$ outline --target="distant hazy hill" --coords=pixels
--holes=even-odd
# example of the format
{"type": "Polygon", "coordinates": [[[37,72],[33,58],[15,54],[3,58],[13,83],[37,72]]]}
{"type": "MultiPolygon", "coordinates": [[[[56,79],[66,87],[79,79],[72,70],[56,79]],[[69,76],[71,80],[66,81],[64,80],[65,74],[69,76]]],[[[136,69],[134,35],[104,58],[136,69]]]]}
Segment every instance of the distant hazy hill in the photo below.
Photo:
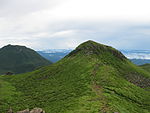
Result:
{"type": "Polygon", "coordinates": [[[73,50],[67,49],[50,49],[52,50],[38,51],[37,51],[40,55],[49,60],[55,63],[56,62],[63,58],[73,50]]]}
{"type": "Polygon", "coordinates": [[[31,71],[41,66],[47,65],[52,63],[41,56],[33,50],[28,48],[24,46],[12,45],[7,45],[0,49],[0,74],[4,74],[8,72],[18,73],[22,73],[31,71]]]}
{"type": "Polygon", "coordinates": [[[141,65],[145,64],[150,63],[150,60],[148,59],[130,59],[133,63],[137,65],[141,65]]]}
{"type": "Polygon", "coordinates": [[[4,113],[11,107],[15,111],[22,110],[28,108],[33,109],[31,108],[39,107],[43,109],[48,113],[150,113],[150,94],[149,90],[150,86],[150,73],[139,67],[130,62],[122,53],[115,49],[109,46],[103,45],[92,41],[88,41],[80,45],[69,54],[58,62],[46,67],[41,68],[35,71],[29,73],[11,76],[0,76],[0,109],[0,113],[4,113]]]}

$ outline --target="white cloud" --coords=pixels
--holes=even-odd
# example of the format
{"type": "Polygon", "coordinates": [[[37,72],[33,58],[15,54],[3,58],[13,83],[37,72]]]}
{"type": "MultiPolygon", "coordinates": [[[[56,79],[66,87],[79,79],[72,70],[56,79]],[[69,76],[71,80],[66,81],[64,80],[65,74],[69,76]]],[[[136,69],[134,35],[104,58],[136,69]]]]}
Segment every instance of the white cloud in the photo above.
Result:
{"type": "Polygon", "coordinates": [[[59,0],[1,0],[0,3],[0,17],[7,16],[12,17],[19,16],[34,12],[40,11],[46,9],[46,8],[51,9],[54,7],[55,7],[60,3],[63,1],[59,0]]]}
{"type": "Polygon", "coordinates": [[[110,20],[108,21],[114,20],[118,20],[133,21],[131,22],[138,21],[149,21],[150,17],[150,6],[149,8],[150,1],[148,0],[71,0],[64,4],[63,4],[59,7],[54,8],[51,12],[53,16],[56,16],[56,18],[66,19],[70,19],[74,20],[75,19],[89,20],[93,19],[94,20],[105,20],[103,21],[110,20]]]}
{"type": "Polygon", "coordinates": [[[40,49],[43,47],[44,49],[51,48],[72,48],[76,46],[80,43],[89,39],[101,42],[107,44],[111,45],[118,48],[139,48],[146,49],[150,48],[148,42],[150,42],[149,35],[150,27],[145,30],[144,26],[150,26],[150,6],[149,8],[150,0],[23,0],[0,0],[0,45],[1,47],[9,43],[25,45],[36,49],[40,49]],[[145,43],[143,47],[140,42],[145,43]]]}
{"type": "Polygon", "coordinates": [[[75,31],[71,30],[67,30],[65,31],[60,31],[55,33],[50,36],[53,37],[63,37],[69,35],[69,36],[73,35],[75,31]]]}

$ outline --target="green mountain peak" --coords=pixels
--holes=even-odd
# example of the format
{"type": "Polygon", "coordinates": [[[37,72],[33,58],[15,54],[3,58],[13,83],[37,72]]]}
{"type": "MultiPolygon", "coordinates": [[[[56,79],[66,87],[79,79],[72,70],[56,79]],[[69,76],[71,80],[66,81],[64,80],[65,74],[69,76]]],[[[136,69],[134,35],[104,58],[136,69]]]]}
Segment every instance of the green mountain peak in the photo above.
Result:
{"type": "Polygon", "coordinates": [[[101,44],[98,43],[91,40],[89,40],[79,45],[75,50],[71,52],[68,56],[73,56],[79,54],[86,55],[90,56],[88,55],[94,55],[101,56],[107,53],[108,53],[122,60],[127,58],[119,51],[114,48],[113,48],[110,46],[105,45],[101,44]]]}
{"type": "Polygon", "coordinates": [[[6,46],[5,46],[0,49],[0,74],[6,74],[8,72],[12,72],[16,74],[18,73],[22,73],[32,71],[37,68],[42,66],[51,64],[52,63],[41,56],[35,51],[31,49],[24,46],[14,45],[10,45],[10,44],[6,46]]]}
{"type": "Polygon", "coordinates": [[[2,49],[7,48],[28,48],[25,46],[17,45],[13,45],[9,44],[7,45],[1,48],[4,48],[2,49]]]}

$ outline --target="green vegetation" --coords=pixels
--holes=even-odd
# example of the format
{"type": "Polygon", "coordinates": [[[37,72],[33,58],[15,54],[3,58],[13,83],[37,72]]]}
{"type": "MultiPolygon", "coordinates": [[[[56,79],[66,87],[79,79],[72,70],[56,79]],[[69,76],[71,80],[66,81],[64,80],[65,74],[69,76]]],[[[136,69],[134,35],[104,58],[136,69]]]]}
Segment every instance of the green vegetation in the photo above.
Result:
{"type": "Polygon", "coordinates": [[[146,64],[139,66],[146,70],[150,72],[150,64],[146,64]]]}
{"type": "Polygon", "coordinates": [[[0,49],[0,74],[6,74],[7,72],[11,72],[16,74],[18,73],[22,73],[32,71],[37,68],[42,66],[51,64],[52,63],[42,57],[37,53],[33,50],[25,47],[26,46],[18,46],[8,45],[0,49]]]}
{"type": "Polygon", "coordinates": [[[79,46],[67,56],[58,62],[49,66],[44,67],[32,72],[16,75],[11,76],[7,75],[0,76],[0,113],[6,113],[10,106],[15,111],[24,110],[22,109],[30,108],[39,107],[43,109],[48,113],[112,113],[116,112],[121,113],[150,113],[150,93],[148,89],[150,88],[150,73],[137,66],[133,64],[127,59],[118,51],[111,47],[103,45],[97,43],[92,41],[89,41],[84,43],[79,46]]]}

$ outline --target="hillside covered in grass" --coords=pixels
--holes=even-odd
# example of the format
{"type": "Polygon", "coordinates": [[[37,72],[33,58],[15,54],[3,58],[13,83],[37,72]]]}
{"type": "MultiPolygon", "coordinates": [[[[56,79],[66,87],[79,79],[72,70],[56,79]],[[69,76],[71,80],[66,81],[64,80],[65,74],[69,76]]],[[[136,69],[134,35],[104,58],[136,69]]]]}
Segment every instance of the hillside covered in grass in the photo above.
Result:
{"type": "Polygon", "coordinates": [[[107,46],[91,41],[87,41],[79,46],[67,56],[58,62],[49,66],[41,68],[35,71],[23,74],[15,75],[11,76],[7,75],[0,76],[0,113],[5,113],[11,107],[15,111],[22,110],[28,108],[33,109],[31,108],[39,107],[43,109],[48,113],[116,113],[150,113],[150,94],[149,90],[150,86],[150,73],[135,65],[130,62],[122,53],[111,47],[107,46]]]}
{"type": "Polygon", "coordinates": [[[12,45],[7,45],[0,49],[0,74],[6,74],[7,72],[11,72],[16,74],[18,73],[22,73],[32,71],[37,68],[43,66],[51,64],[52,63],[41,56],[36,52],[35,51],[24,46],[12,45]]]}
{"type": "Polygon", "coordinates": [[[150,73],[150,64],[146,64],[139,66],[141,67],[147,71],[149,71],[150,73]]]}

